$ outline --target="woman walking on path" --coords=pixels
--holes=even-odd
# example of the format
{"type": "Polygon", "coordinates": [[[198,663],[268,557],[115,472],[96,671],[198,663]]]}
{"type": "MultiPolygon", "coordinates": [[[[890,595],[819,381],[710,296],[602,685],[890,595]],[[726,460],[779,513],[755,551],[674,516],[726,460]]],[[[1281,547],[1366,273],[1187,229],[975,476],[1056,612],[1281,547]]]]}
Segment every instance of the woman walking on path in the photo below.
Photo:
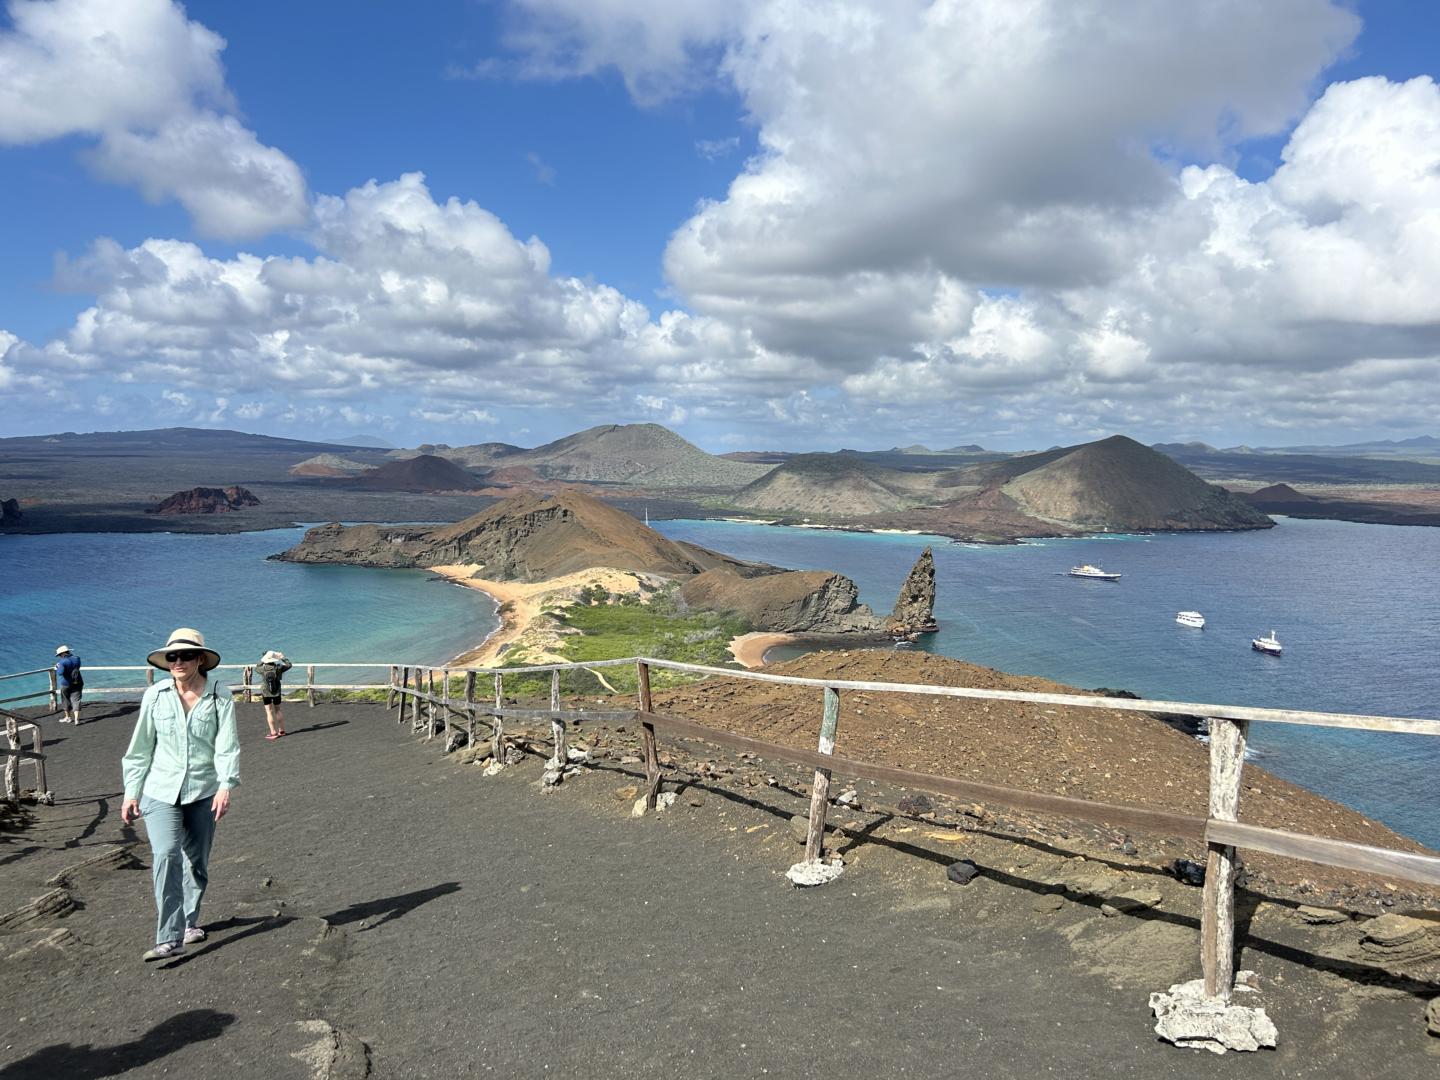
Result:
{"type": "Polygon", "coordinates": [[[59,723],[71,722],[79,726],[81,698],[83,687],[83,677],[81,673],[82,660],[73,654],[69,646],[62,644],[56,648],[57,661],[54,667],[58,695],[63,715],[59,723]]]}
{"type": "Polygon", "coordinates": [[[216,823],[226,814],[232,790],[239,785],[239,748],[231,692],[218,680],[208,680],[206,674],[220,664],[220,654],[205,647],[203,634],[191,628],[178,628],[164,646],[148,655],[148,663],[172,675],[146,689],[130,745],[123,759],[124,795],[121,818],[127,825],[143,815],[152,851],[154,891],[158,915],[155,947],[143,954],[146,961],[166,959],[184,954],[184,946],[206,939],[197,921],[208,879],[208,861],[216,823]]]}
{"type": "Polygon", "coordinates": [[[269,732],[265,738],[273,740],[285,735],[282,702],[282,675],[294,665],[281,652],[272,650],[265,653],[256,669],[262,680],[261,691],[269,732]]]}

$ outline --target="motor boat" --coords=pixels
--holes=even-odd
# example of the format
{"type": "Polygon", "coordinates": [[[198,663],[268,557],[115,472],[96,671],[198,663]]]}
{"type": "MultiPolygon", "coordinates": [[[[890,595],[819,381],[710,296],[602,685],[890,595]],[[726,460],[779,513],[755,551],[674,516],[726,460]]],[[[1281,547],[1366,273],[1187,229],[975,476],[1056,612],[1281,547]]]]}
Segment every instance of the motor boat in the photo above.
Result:
{"type": "Polygon", "coordinates": [[[1281,655],[1282,647],[1275,634],[1273,628],[1268,637],[1252,639],[1252,649],[1271,655],[1281,655]]]}
{"type": "Polygon", "coordinates": [[[1199,611],[1181,611],[1177,613],[1175,621],[1181,625],[1194,628],[1202,628],[1206,625],[1204,617],[1199,611]]]}
{"type": "Polygon", "coordinates": [[[1119,581],[1121,573],[1108,572],[1089,564],[1072,567],[1069,571],[1069,576],[1102,580],[1119,581]]]}

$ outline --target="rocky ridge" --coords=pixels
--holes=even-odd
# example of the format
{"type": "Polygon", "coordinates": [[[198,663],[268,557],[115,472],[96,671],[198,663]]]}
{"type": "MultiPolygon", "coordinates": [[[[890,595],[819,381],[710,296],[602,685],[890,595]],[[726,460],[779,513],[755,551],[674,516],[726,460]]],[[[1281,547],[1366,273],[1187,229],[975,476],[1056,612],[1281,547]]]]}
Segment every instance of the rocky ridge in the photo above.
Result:
{"type": "Polygon", "coordinates": [[[824,571],[791,571],[746,579],[727,569],[715,569],[689,580],[680,588],[681,601],[693,608],[735,614],[756,628],[783,633],[832,634],[878,634],[884,626],[867,605],[859,602],[856,584],[840,573],[824,571]]]}

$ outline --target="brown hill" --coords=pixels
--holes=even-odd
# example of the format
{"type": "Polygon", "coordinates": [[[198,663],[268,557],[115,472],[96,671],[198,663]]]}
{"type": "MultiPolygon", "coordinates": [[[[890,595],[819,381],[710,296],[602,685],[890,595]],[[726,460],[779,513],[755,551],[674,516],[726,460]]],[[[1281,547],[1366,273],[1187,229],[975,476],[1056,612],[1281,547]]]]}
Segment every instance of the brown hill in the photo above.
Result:
{"type": "Polygon", "coordinates": [[[347,482],[347,485],[372,490],[418,492],[472,490],[481,486],[481,481],[474,475],[450,461],[433,455],[421,455],[409,459],[391,462],[370,470],[347,482]]]}
{"type": "Polygon", "coordinates": [[[1267,517],[1224,489],[1207,483],[1170,458],[1122,435],[1038,456],[1048,459],[1036,467],[1020,470],[1027,457],[1000,464],[997,471],[1015,473],[1001,488],[1023,512],[1041,520],[1084,530],[1128,531],[1259,528],[1273,524],[1267,517]]]}
{"type": "Polygon", "coordinates": [[[372,467],[361,462],[335,454],[325,453],[308,458],[289,468],[289,474],[300,477],[344,477],[357,475],[365,472],[372,467]]]}
{"type": "Polygon", "coordinates": [[[934,477],[884,468],[847,453],[796,455],[738,492],[730,502],[737,508],[766,512],[831,517],[850,517],[901,510],[921,505],[933,496],[934,477]]]}
{"type": "Polygon", "coordinates": [[[1003,541],[1036,536],[1075,535],[1100,531],[1221,530],[1267,528],[1274,524],[1261,512],[1225,489],[1206,483],[1168,457],[1121,435],[1099,441],[955,469],[933,477],[933,505],[874,517],[857,523],[869,527],[913,528],[964,539],[1003,541]]]}
{"type": "Polygon", "coordinates": [[[595,427],[504,459],[506,465],[529,465],[546,478],[582,482],[621,484],[657,488],[736,490],[769,471],[769,466],[732,461],[709,454],[664,427],[652,423],[595,427]]]}
{"type": "Polygon", "coordinates": [[[748,574],[774,569],[736,560],[694,545],[670,541],[632,517],[588,495],[569,491],[547,496],[524,493],[502,501],[462,521],[437,528],[326,525],[309,530],[301,543],[278,557],[286,561],[318,563],[334,562],[387,567],[423,567],[454,564],[481,564],[484,576],[495,580],[540,581],[592,567],[610,567],[685,578],[719,566],[731,566],[737,573],[748,574]]]}

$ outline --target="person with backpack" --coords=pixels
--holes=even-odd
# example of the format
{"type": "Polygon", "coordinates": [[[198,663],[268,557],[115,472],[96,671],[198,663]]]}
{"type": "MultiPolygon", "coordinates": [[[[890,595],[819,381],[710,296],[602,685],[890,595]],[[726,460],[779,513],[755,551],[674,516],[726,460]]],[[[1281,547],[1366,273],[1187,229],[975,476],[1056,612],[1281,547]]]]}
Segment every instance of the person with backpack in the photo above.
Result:
{"type": "Polygon", "coordinates": [[[282,675],[294,665],[279,651],[271,650],[264,653],[256,669],[261,681],[261,695],[266,713],[266,721],[270,732],[264,737],[268,740],[275,740],[285,735],[282,701],[282,675]]]}
{"type": "Polygon", "coordinates": [[[74,654],[68,645],[61,644],[56,650],[57,661],[54,666],[57,694],[63,715],[59,722],[80,725],[80,710],[83,687],[83,677],[81,672],[82,660],[74,654]]]}

